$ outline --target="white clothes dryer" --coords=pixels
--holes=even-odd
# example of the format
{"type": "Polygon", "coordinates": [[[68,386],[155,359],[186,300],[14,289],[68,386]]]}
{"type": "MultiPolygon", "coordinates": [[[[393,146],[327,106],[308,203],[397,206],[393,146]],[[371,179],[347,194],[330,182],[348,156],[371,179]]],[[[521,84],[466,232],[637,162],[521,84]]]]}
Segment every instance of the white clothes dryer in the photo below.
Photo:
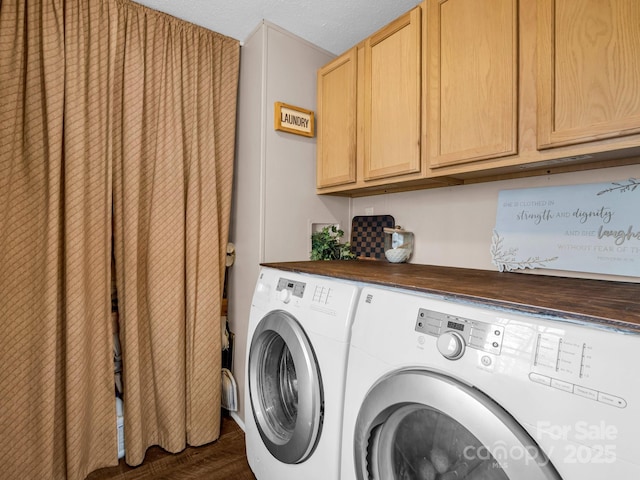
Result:
{"type": "Polygon", "coordinates": [[[361,292],[351,336],[343,428],[342,480],[601,480],[605,478],[640,479],[640,384],[631,372],[640,362],[640,335],[528,315],[399,290],[364,287],[361,292]]]}
{"type": "Polygon", "coordinates": [[[341,449],[340,445],[346,369],[350,330],[359,291],[358,285],[318,276],[298,274],[262,267],[255,289],[250,312],[247,355],[247,382],[245,397],[247,412],[245,416],[246,449],[249,465],[258,480],[318,480],[337,479],[339,475],[341,449]]]}

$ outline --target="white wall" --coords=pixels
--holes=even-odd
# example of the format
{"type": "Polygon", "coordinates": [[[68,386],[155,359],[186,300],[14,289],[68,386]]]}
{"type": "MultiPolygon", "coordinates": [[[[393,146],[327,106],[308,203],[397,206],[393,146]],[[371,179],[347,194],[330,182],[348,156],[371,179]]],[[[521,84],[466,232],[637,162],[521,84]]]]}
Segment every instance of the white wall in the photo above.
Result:
{"type": "MultiPolygon", "coordinates": [[[[411,263],[438,265],[489,270],[498,270],[491,262],[490,248],[496,213],[499,190],[606,182],[640,177],[640,165],[629,166],[477,184],[356,198],[352,202],[352,212],[353,216],[367,214],[367,209],[373,209],[373,214],[389,214],[393,216],[397,224],[414,233],[415,245],[411,263]]],[[[550,270],[530,272],[556,275],[577,276],[587,278],[606,278],[601,275],[572,272],[557,272],[550,270]]],[[[638,279],[616,277],[616,280],[638,281],[638,279]]]]}
{"type": "Polygon", "coordinates": [[[267,130],[266,141],[267,159],[265,184],[268,195],[265,205],[264,231],[265,241],[264,261],[271,262],[294,260],[308,260],[310,252],[310,223],[339,223],[347,228],[349,199],[338,197],[323,197],[315,195],[316,171],[316,139],[273,130],[274,102],[278,101],[316,111],[316,70],[331,60],[334,56],[284,31],[272,27],[268,29],[268,68],[266,74],[266,106],[267,130]]]}
{"type": "Polygon", "coordinates": [[[239,389],[239,420],[244,420],[244,395],[247,330],[252,296],[261,262],[274,262],[308,260],[310,252],[310,223],[339,223],[348,227],[349,219],[349,199],[340,197],[319,197],[315,193],[316,138],[309,138],[274,130],[274,103],[278,101],[316,111],[316,70],[331,60],[333,55],[267,22],[262,22],[241,48],[241,58],[238,109],[238,129],[230,239],[236,246],[236,261],[229,271],[228,295],[230,328],[235,335],[235,340],[232,370],[239,389]]]}

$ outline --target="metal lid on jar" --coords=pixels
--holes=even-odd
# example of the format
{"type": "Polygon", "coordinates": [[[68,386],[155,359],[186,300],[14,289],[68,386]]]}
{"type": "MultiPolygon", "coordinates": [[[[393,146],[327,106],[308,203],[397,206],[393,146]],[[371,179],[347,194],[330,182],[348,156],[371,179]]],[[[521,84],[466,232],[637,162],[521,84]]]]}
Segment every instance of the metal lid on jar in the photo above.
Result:
{"type": "Polygon", "coordinates": [[[386,227],[383,229],[384,233],[388,233],[392,234],[395,233],[413,233],[402,229],[402,226],[398,225],[394,226],[396,227],[390,228],[386,227]]]}

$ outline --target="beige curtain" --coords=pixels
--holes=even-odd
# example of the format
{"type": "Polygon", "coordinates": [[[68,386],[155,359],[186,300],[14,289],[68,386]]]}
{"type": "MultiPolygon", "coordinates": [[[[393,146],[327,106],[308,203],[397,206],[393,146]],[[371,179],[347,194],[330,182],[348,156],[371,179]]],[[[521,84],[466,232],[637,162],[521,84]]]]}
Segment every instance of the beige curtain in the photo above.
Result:
{"type": "MultiPolygon", "coordinates": [[[[89,1],[82,12],[60,0],[36,2],[3,0],[0,9],[0,319],[4,330],[0,336],[0,476],[4,479],[80,479],[96,467],[116,462],[113,363],[109,297],[110,291],[111,184],[108,140],[105,127],[111,112],[105,91],[109,80],[109,51],[84,33],[85,22],[95,22],[95,5],[89,1]]],[[[101,26],[92,23],[91,29],[103,30],[101,26]]]]}
{"type": "Polygon", "coordinates": [[[220,428],[220,371],[219,318],[224,252],[227,238],[233,157],[239,47],[238,42],[122,0],[1,0],[0,9],[0,320],[5,328],[0,340],[0,454],[3,479],[81,479],[94,469],[117,463],[110,288],[111,235],[114,231],[125,385],[125,430],[128,464],[140,463],[148,446],[156,443],[171,451],[216,440],[220,428]]]}
{"type": "Polygon", "coordinates": [[[228,235],[235,134],[235,110],[239,64],[238,42],[125,1],[119,2],[116,90],[122,93],[115,105],[114,130],[118,136],[114,159],[115,252],[123,361],[125,425],[127,464],[141,464],[147,446],[157,444],[174,453],[188,445],[202,445],[219,437],[221,366],[220,318],[225,252],[228,235]]]}

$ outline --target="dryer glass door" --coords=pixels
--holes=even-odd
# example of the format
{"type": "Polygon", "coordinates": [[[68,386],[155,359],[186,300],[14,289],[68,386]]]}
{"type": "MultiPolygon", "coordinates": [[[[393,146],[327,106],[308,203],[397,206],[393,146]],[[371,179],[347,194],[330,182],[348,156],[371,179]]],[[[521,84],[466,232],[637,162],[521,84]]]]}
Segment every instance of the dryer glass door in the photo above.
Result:
{"type": "Polygon", "coordinates": [[[321,377],[314,352],[310,342],[303,329],[294,317],[283,311],[273,311],[266,315],[259,323],[253,335],[249,353],[248,374],[251,406],[258,430],[263,442],[272,455],[281,462],[290,464],[303,462],[313,451],[321,434],[323,409],[321,377]]]}
{"type": "Polygon", "coordinates": [[[561,480],[553,465],[521,426],[503,409],[488,397],[477,390],[443,375],[427,371],[405,370],[388,376],[373,387],[363,402],[356,424],[354,451],[358,479],[393,480],[561,480]]]}

